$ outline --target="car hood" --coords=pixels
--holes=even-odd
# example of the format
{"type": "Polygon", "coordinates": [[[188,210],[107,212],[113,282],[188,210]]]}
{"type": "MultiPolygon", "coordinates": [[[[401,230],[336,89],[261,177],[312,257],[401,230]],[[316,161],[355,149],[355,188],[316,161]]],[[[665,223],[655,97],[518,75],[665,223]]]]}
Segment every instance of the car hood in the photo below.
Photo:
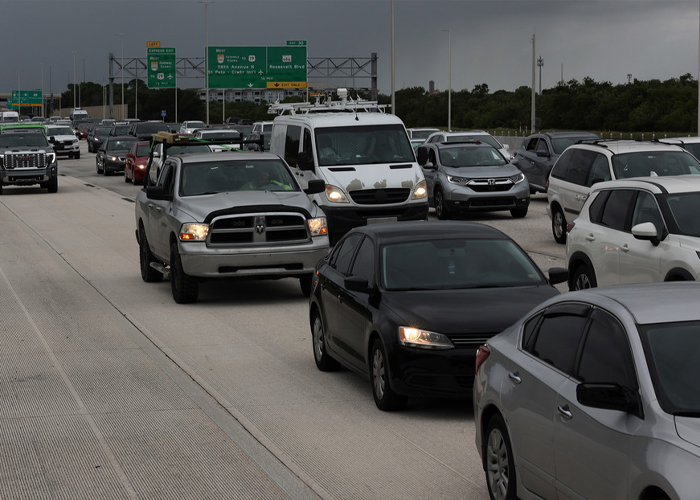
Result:
{"type": "Polygon", "coordinates": [[[473,178],[483,178],[504,177],[508,177],[520,174],[521,172],[517,167],[509,163],[501,166],[464,167],[460,168],[454,167],[443,167],[443,170],[446,175],[473,178]]]}
{"type": "Polygon", "coordinates": [[[358,190],[371,189],[402,188],[412,189],[423,180],[422,173],[417,165],[411,162],[401,162],[394,164],[387,164],[351,165],[341,166],[321,167],[324,171],[327,183],[340,188],[347,192],[358,190]],[[375,182],[370,183],[364,182],[369,178],[375,182]],[[396,165],[409,166],[396,169],[396,165]]]}
{"type": "Polygon", "coordinates": [[[696,446],[700,447],[700,418],[696,417],[685,417],[675,416],[676,429],[680,438],[696,446]]]}
{"type": "Polygon", "coordinates": [[[180,209],[188,213],[194,220],[203,221],[213,212],[231,210],[240,212],[240,208],[249,213],[258,213],[262,211],[269,212],[284,206],[282,210],[286,211],[297,208],[302,212],[307,212],[313,217],[323,216],[322,212],[311,202],[306,194],[300,191],[237,191],[208,195],[194,196],[179,198],[180,209]]]}
{"type": "Polygon", "coordinates": [[[410,326],[417,327],[449,335],[470,333],[479,334],[497,334],[513,324],[528,312],[545,300],[559,294],[558,289],[545,284],[538,286],[528,286],[507,288],[413,291],[391,291],[383,293],[384,304],[397,315],[399,320],[410,326]]]}
{"type": "Polygon", "coordinates": [[[50,138],[52,137],[56,139],[57,140],[63,141],[68,140],[77,140],[77,137],[74,135],[50,135],[46,138],[50,138]]]}

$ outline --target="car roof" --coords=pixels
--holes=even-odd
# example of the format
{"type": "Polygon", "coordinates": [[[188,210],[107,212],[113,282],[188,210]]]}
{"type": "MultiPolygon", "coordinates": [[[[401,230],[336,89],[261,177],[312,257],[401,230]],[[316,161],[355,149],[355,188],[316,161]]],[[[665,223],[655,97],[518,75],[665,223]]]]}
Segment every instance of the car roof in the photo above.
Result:
{"type": "Polygon", "coordinates": [[[471,139],[473,140],[457,141],[449,142],[431,143],[427,145],[434,146],[440,148],[453,148],[457,147],[474,148],[483,148],[496,149],[491,144],[471,139]]]}
{"type": "Polygon", "coordinates": [[[581,299],[585,301],[601,304],[600,297],[612,300],[627,310],[634,318],[637,324],[649,324],[665,322],[678,322],[700,320],[700,312],[697,307],[697,298],[700,293],[700,283],[688,281],[689,282],[669,282],[603,287],[571,292],[561,295],[562,300],[574,300],[581,299]],[[663,296],[663,300],[658,299],[663,296]]]}
{"type": "Polygon", "coordinates": [[[685,153],[688,152],[678,145],[655,141],[623,140],[601,140],[603,139],[589,142],[584,142],[572,145],[571,147],[581,147],[585,149],[592,149],[598,151],[609,151],[612,155],[619,154],[630,153],[644,151],[681,151],[685,153]]]}
{"type": "MultiPolygon", "coordinates": [[[[270,153],[239,151],[231,151],[229,152],[193,153],[180,157],[184,163],[210,162],[212,161],[259,160],[276,160],[281,161],[281,159],[278,155],[270,153]]],[[[181,152],[171,157],[178,157],[181,152]]],[[[208,145],[203,143],[200,145],[208,145]]]]}
{"type": "Polygon", "coordinates": [[[537,134],[534,134],[528,137],[539,136],[547,136],[551,138],[556,138],[579,137],[586,137],[597,138],[601,137],[594,133],[588,132],[564,131],[562,132],[549,132],[537,134]]]}
{"type": "Polygon", "coordinates": [[[694,174],[670,176],[641,177],[635,178],[611,180],[594,184],[592,191],[597,191],[607,189],[642,188],[657,194],[694,192],[700,191],[700,175],[694,174]]]}
{"type": "Polygon", "coordinates": [[[358,113],[336,112],[319,112],[290,115],[280,115],[274,119],[274,123],[296,123],[303,122],[312,124],[317,127],[356,126],[390,124],[404,124],[399,117],[391,114],[375,112],[363,112],[358,113]]]}
{"type": "Polygon", "coordinates": [[[512,239],[498,229],[480,223],[465,221],[403,221],[378,224],[372,224],[355,228],[351,231],[371,235],[379,244],[386,244],[403,242],[463,238],[471,238],[512,239]]]}

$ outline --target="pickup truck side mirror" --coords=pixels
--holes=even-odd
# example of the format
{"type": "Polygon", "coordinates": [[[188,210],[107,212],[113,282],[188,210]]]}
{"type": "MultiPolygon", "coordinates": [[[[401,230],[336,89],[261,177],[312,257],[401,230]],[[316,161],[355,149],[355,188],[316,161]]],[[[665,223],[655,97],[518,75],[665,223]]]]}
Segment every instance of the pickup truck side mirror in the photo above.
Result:
{"type": "Polygon", "coordinates": [[[146,195],[148,199],[170,201],[172,201],[173,195],[169,193],[166,193],[162,186],[151,186],[146,188],[146,195]]]}

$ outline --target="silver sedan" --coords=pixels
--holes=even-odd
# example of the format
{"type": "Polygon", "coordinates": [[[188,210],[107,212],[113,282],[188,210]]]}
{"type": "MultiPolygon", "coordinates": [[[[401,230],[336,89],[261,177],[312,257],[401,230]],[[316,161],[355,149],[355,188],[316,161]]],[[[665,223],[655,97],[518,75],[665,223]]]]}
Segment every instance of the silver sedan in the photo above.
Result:
{"type": "Polygon", "coordinates": [[[692,281],[611,287],[563,294],[543,303],[510,328],[489,340],[477,353],[477,370],[473,394],[477,447],[482,459],[491,499],[532,498],[557,499],[698,499],[700,458],[700,311],[697,306],[700,295],[700,284],[692,281]]]}

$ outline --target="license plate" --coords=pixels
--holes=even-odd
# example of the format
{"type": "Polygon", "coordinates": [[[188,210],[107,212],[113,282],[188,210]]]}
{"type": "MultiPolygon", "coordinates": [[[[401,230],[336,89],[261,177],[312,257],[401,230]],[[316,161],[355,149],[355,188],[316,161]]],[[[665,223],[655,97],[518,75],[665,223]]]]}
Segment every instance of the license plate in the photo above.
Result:
{"type": "Polygon", "coordinates": [[[381,218],[371,218],[367,219],[367,223],[368,225],[372,224],[376,224],[392,222],[397,222],[397,217],[385,217],[381,218]]]}

